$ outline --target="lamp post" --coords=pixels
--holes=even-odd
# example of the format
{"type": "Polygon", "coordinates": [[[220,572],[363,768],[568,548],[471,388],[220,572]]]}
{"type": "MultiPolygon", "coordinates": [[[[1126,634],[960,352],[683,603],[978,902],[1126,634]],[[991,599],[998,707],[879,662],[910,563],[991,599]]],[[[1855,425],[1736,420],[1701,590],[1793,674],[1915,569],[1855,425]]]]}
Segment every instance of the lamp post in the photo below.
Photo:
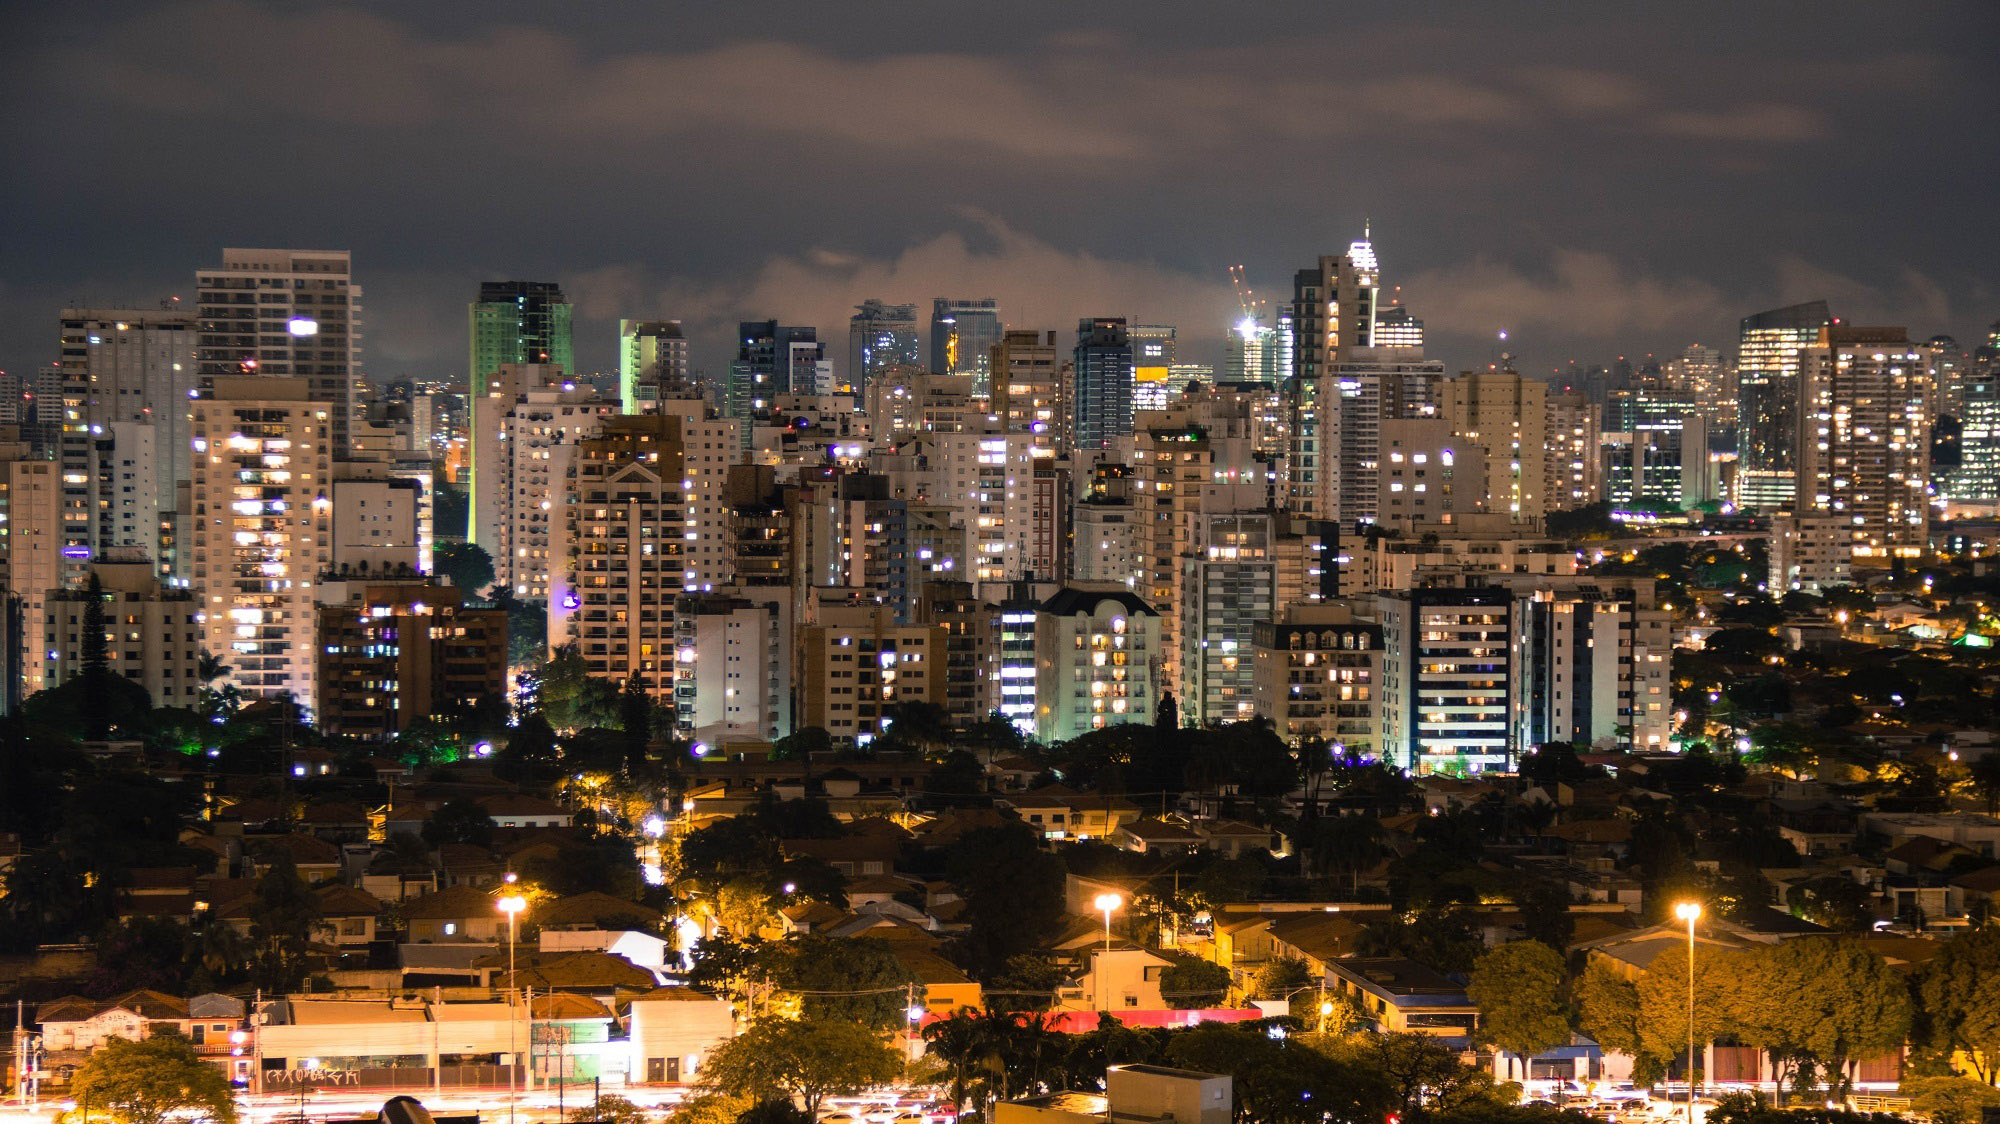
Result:
{"type": "Polygon", "coordinates": [[[1098,986],[1100,1010],[1108,1010],[1106,978],[1109,970],[1109,963],[1108,959],[1111,948],[1111,914],[1123,905],[1122,895],[1112,892],[1096,895],[1093,903],[1097,909],[1103,913],[1105,921],[1104,930],[1105,934],[1104,955],[1100,962],[1098,972],[1098,986]]]}
{"type": "MultiPolygon", "coordinates": [[[[509,1105],[509,1121],[514,1121],[516,1109],[516,1072],[519,1056],[514,1017],[510,1009],[514,1002],[516,978],[515,969],[515,946],[517,942],[518,915],[526,908],[526,900],[517,892],[509,892],[498,900],[497,907],[507,916],[509,933],[508,956],[509,967],[507,995],[509,1007],[509,1034],[510,1054],[508,1067],[509,1105]]],[[[511,872],[506,875],[506,881],[511,885],[518,877],[511,872]]]]}
{"type": "Polygon", "coordinates": [[[1688,1076],[1687,1124],[1694,1124],[1695,1076],[1696,1072],[1695,1049],[1695,974],[1694,966],[1695,946],[1695,924],[1702,915],[1702,907],[1699,903],[1690,901],[1677,904],[1674,911],[1676,917],[1686,922],[1688,941],[1687,967],[1688,985],[1687,991],[1688,1037],[1688,1076]]]}

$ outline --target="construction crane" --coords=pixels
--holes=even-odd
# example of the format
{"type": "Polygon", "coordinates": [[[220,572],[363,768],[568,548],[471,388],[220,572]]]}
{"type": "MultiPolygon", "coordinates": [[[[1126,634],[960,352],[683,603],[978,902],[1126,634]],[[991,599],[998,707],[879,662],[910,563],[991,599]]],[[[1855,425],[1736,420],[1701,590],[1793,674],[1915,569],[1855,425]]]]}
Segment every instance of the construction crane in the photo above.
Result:
{"type": "Polygon", "coordinates": [[[1245,267],[1241,265],[1229,266],[1230,277],[1244,317],[1252,319],[1260,319],[1260,307],[1267,302],[1255,298],[1254,293],[1247,285],[1245,279],[1245,267]]]}

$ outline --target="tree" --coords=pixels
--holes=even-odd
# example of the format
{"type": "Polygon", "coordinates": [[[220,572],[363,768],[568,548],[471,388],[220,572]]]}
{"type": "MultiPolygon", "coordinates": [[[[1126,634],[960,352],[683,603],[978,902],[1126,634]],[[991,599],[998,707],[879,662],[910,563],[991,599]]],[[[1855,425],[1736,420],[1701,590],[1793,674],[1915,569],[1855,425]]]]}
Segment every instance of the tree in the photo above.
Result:
{"type": "Polygon", "coordinates": [[[1899,1090],[1911,1099],[1911,1111],[1935,1124],[1979,1124],[1987,1110],[2000,1109],[2000,1090],[1985,1082],[1958,1077],[1905,1078],[1899,1090]]]}
{"type": "Polygon", "coordinates": [[[472,543],[439,540],[433,546],[433,571],[450,579],[451,584],[468,598],[476,597],[495,581],[496,573],[490,556],[486,550],[472,543]]]}
{"type": "Polygon", "coordinates": [[[1064,868],[1061,860],[1043,849],[1037,832],[1023,823],[973,830],[952,845],[947,854],[947,877],[963,890],[970,930],[958,939],[967,959],[983,974],[998,971],[1013,957],[1038,949],[1064,920],[1064,868]]]}
{"type": "Polygon", "coordinates": [[[1901,1046],[1906,1039],[1914,1016],[1908,985],[1883,959],[1852,938],[1799,938],[1728,959],[1710,952],[1703,959],[1724,961],[1724,993],[1717,998],[1734,1009],[1731,1029],[1743,1041],[1771,1052],[1776,1059],[1798,1066],[1795,1087],[1810,1087],[1814,1072],[1821,1072],[1836,1093],[1847,1089],[1850,1064],[1901,1046]]]}
{"type": "Polygon", "coordinates": [[[1350,879],[1350,893],[1359,894],[1359,873],[1373,867],[1385,854],[1380,820],[1370,815],[1342,815],[1319,818],[1313,825],[1307,849],[1308,858],[1314,872],[1346,874],[1350,879]]]}
{"type": "Polygon", "coordinates": [[[1635,985],[1599,963],[1592,962],[1585,970],[1574,989],[1580,1029],[1609,1052],[1621,1053],[1649,1062],[1648,1068],[1657,1068],[1658,1058],[1646,1053],[1639,1031],[1639,1001],[1635,985]]]}
{"type": "Polygon", "coordinates": [[[434,848],[446,843],[467,844],[480,847],[490,847],[493,837],[493,822],[485,807],[473,799],[460,797],[446,802],[426,820],[421,829],[422,839],[434,848]]]}
{"type": "Polygon", "coordinates": [[[110,737],[112,718],[107,694],[112,673],[110,669],[104,607],[104,593],[98,573],[93,568],[85,595],[86,601],[82,624],[82,646],[83,712],[86,740],[100,741],[110,737]]]}
{"type": "Polygon", "coordinates": [[[765,1018],[755,1022],[741,1034],[720,1044],[709,1056],[696,1087],[704,1092],[747,1096],[760,1100],[786,1095],[799,1099],[810,1116],[817,1118],[821,1101],[828,1095],[850,1095],[892,1083],[901,1073],[901,1059],[878,1032],[852,1022],[833,1020],[792,1020],[765,1018]]]}
{"type": "Polygon", "coordinates": [[[1206,1023],[1173,1036],[1166,1049],[1167,1060],[1173,1065],[1210,1073],[1227,1073],[1233,1075],[1234,1119],[1242,1124],[1321,1124],[1325,1121],[1378,1121],[1394,1106],[1387,1084],[1368,1071],[1318,1050],[1299,1037],[1275,1039],[1261,1031],[1238,1025],[1206,1023]]]}
{"type": "Polygon", "coordinates": [[[605,1124],[645,1124],[648,1118],[646,1110],[624,1097],[613,1095],[600,1095],[590,1104],[571,1111],[568,1119],[575,1124],[590,1124],[601,1121],[605,1124]]]}
{"type": "Polygon", "coordinates": [[[1161,970],[1159,981],[1162,996],[1169,1007],[1177,1009],[1196,1009],[1216,1006],[1226,996],[1231,980],[1229,971],[1222,966],[1201,958],[1182,954],[1173,957],[1173,963],[1161,970]]]}
{"type": "Polygon", "coordinates": [[[782,990],[799,993],[801,1013],[808,1021],[838,1021],[859,1024],[879,1032],[904,1025],[909,1002],[906,989],[915,979],[883,939],[868,937],[842,938],[806,935],[764,945],[759,960],[771,981],[782,990]],[[870,992],[874,994],[811,994],[815,992],[870,992]]]}
{"type": "Polygon", "coordinates": [[[1496,1089],[1490,1073],[1461,1064],[1456,1051],[1428,1035],[1406,1032],[1358,1035],[1345,1046],[1345,1054],[1361,1071],[1373,1074],[1386,1083],[1390,1106],[1407,1121],[1447,1118],[1471,1109],[1508,1103],[1503,1091],[1496,1089]]]}
{"type": "Polygon", "coordinates": [[[1943,944],[1922,973],[1919,993],[1921,1006],[1928,1018],[1932,1045],[1957,1057],[1964,1057],[1977,1078],[1990,1085],[2000,1080],[2000,928],[1988,925],[1943,944]]]}
{"type": "Polygon", "coordinates": [[[70,1091],[76,1099],[102,1109],[126,1124],[163,1124],[168,1118],[193,1113],[195,1118],[233,1124],[237,1114],[232,1092],[222,1069],[205,1061],[187,1040],[174,1033],[160,1033],[138,1042],[113,1037],[77,1070],[70,1091]]]}
{"type": "Polygon", "coordinates": [[[1992,815],[2000,811],[2000,752],[1988,752],[1970,763],[1967,770],[1971,784],[1984,802],[1987,814],[1992,815]]]}
{"type": "Polygon", "coordinates": [[[1253,986],[1257,998],[1268,1000],[1283,999],[1290,993],[1309,986],[1313,983],[1313,979],[1303,960],[1294,957],[1274,956],[1267,959],[1256,975],[1253,986]]]}
{"type": "Polygon", "coordinates": [[[1484,954],[1475,962],[1466,994],[1481,1011],[1481,1038],[1525,1060],[1569,1041],[1565,975],[1561,956],[1540,941],[1524,940],[1503,945],[1484,954]]]}
{"type": "Polygon", "coordinates": [[[285,992],[296,990],[306,977],[308,946],[321,917],[318,900],[299,877],[289,857],[277,857],[266,874],[258,880],[249,908],[250,935],[255,951],[254,975],[258,986],[270,991],[285,992]]]}
{"type": "Polygon", "coordinates": [[[1157,728],[1163,731],[1173,731],[1179,729],[1179,707],[1175,697],[1171,691],[1163,691],[1157,704],[1154,723],[1157,728]]]}
{"type": "Polygon", "coordinates": [[[921,1029],[927,1056],[937,1059],[945,1068],[949,1081],[950,1101],[961,1116],[975,1087],[984,1078],[1001,1072],[1004,1064],[1000,1057],[999,1036],[995,1034],[993,1021],[974,1012],[961,1010],[944,1019],[935,1020],[921,1029]]]}
{"type": "Polygon", "coordinates": [[[629,776],[638,777],[644,773],[647,748],[652,738],[653,703],[639,674],[635,670],[625,681],[619,699],[620,730],[623,736],[626,772],[629,776]]]}

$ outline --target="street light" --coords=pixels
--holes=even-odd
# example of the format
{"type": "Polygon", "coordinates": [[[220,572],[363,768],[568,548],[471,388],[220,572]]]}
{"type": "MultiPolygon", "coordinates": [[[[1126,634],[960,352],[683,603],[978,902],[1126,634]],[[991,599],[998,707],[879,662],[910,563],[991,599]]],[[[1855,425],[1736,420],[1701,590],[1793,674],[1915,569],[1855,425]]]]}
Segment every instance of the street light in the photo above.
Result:
{"type": "Polygon", "coordinates": [[[1109,969],[1109,955],[1111,948],[1111,914],[1124,904],[1122,896],[1114,891],[1096,895],[1093,905],[1104,914],[1105,922],[1104,930],[1105,934],[1104,957],[1100,962],[1098,974],[1098,989],[1101,1010],[1108,1010],[1108,1004],[1105,1000],[1106,990],[1106,979],[1109,969]]]}
{"type": "MultiPolygon", "coordinates": [[[[514,1000],[516,979],[515,962],[518,916],[527,906],[526,900],[517,892],[511,892],[497,900],[498,909],[507,916],[509,933],[508,958],[508,1001],[511,1009],[514,1000]]],[[[516,1093],[516,1069],[519,1057],[514,1018],[510,1009],[509,1022],[510,1055],[508,1069],[509,1091],[509,1121],[514,1120],[516,1093]]],[[[511,886],[517,876],[511,872],[506,875],[506,882],[511,886]]]]}
{"type": "Polygon", "coordinates": [[[1696,902],[1681,902],[1675,906],[1674,913],[1677,918],[1686,922],[1688,938],[1687,972],[1688,976],[1688,1085],[1687,1124],[1694,1124],[1695,1075],[1696,1071],[1695,1052],[1695,983],[1694,966],[1695,944],[1695,924],[1703,914],[1702,906],[1696,902]]]}

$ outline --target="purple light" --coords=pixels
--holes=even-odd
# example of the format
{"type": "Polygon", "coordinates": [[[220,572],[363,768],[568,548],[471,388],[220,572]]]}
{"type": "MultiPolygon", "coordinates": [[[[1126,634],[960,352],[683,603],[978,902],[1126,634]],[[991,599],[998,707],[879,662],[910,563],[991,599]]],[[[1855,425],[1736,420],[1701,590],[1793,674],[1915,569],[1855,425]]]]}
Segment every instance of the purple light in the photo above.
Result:
{"type": "Polygon", "coordinates": [[[580,597],[573,591],[565,594],[562,604],[565,609],[574,610],[580,607],[580,597]]]}
{"type": "Polygon", "coordinates": [[[61,553],[64,558],[75,560],[87,560],[93,555],[89,547],[64,547],[61,553]]]}

